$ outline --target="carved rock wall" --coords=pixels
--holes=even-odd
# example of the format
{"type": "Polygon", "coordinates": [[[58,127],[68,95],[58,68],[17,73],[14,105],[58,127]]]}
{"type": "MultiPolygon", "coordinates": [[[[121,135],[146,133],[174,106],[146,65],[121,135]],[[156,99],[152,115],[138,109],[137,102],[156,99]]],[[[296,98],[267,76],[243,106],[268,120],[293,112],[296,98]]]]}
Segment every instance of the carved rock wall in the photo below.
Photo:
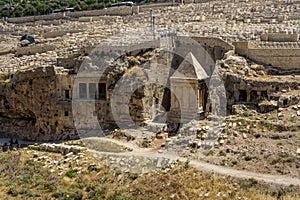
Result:
{"type": "Polygon", "coordinates": [[[31,140],[52,140],[65,139],[68,137],[75,137],[68,130],[73,129],[71,114],[71,107],[70,102],[64,100],[55,94],[57,92],[56,85],[60,76],[56,76],[57,73],[53,67],[38,67],[40,68],[29,69],[22,71],[18,71],[13,77],[9,83],[1,83],[1,89],[0,119],[2,126],[1,135],[31,140]],[[69,116],[65,116],[67,111],[69,116]]]}

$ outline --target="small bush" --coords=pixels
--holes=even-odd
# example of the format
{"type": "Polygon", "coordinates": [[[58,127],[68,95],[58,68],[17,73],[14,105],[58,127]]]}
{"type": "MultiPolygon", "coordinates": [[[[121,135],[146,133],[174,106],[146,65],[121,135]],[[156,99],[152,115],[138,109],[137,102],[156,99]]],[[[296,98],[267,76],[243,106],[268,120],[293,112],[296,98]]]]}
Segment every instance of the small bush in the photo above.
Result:
{"type": "Polygon", "coordinates": [[[101,168],[97,165],[90,165],[88,168],[88,169],[91,173],[93,171],[97,172],[101,171],[101,168]]]}
{"type": "Polygon", "coordinates": [[[87,189],[88,193],[89,191],[88,195],[88,199],[93,199],[97,200],[100,199],[104,199],[105,197],[106,191],[107,193],[107,188],[102,186],[96,187],[94,184],[93,186],[89,186],[87,189]]]}
{"type": "Polygon", "coordinates": [[[24,176],[23,174],[22,181],[24,183],[30,183],[31,181],[31,176],[29,174],[25,174],[24,176]]]}
{"type": "Polygon", "coordinates": [[[52,194],[54,195],[51,195],[55,198],[59,199],[74,200],[81,200],[83,198],[83,194],[81,190],[77,188],[73,188],[75,189],[67,190],[60,190],[52,194]]]}
{"type": "Polygon", "coordinates": [[[281,141],[276,144],[281,146],[282,144],[283,146],[283,141],[282,143],[281,141]]]}
{"type": "Polygon", "coordinates": [[[220,151],[219,154],[221,156],[226,156],[226,152],[222,151],[220,151]]]}
{"type": "Polygon", "coordinates": [[[292,163],[294,159],[292,158],[288,158],[283,162],[292,163]]]}
{"type": "Polygon", "coordinates": [[[245,155],[245,159],[244,157],[245,161],[249,161],[253,159],[254,158],[248,155],[246,157],[245,155]]]}
{"type": "Polygon", "coordinates": [[[6,85],[7,86],[5,87],[12,88],[13,85],[12,82],[7,82],[6,85]]]}
{"type": "Polygon", "coordinates": [[[226,160],[223,159],[220,164],[221,166],[225,166],[226,162],[225,164],[226,160]]]}
{"type": "Polygon", "coordinates": [[[255,138],[260,138],[261,136],[261,134],[255,134],[255,138]]]}
{"type": "Polygon", "coordinates": [[[26,188],[22,188],[19,192],[19,194],[28,196],[29,197],[33,197],[34,195],[30,189],[26,188]]]}
{"type": "Polygon", "coordinates": [[[56,186],[55,184],[50,182],[51,183],[44,183],[44,189],[50,192],[51,192],[55,191],[57,187],[56,186]]]}
{"type": "Polygon", "coordinates": [[[133,180],[137,179],[139,177],[138,173],[130,173],[129,178],[133,180]]]}
{"type": "Polygon", "coordinates": [[[76,177],[78,170],[76,169],[71,169],[73,170],[68,170],[70,171],[66,172],[66,176],[70,178],[72,178],[76,177]]]}
{"type": "Polygon", "coordinates": [[[115,194],[108,198],[110,200],[129,200],[133,199],[131,195],[129,193],[121,191],[122,192],[117,192],[119,193],[115,194]]]}
{"type": "Polygon", "coordinates": [[[237,161],[232,161],[232,164],[235,165],[237,164],[237,161]]]}
{"type": "Polygon", "coordinates": [[[74,189],[73,189],[67,193],[69,198],[72,199],[77,200],[81,200],[83,198],[83,194],[81,190],[77,188],[76,188],[74,189]]]}
{"type": "Polygon", "coordinates": [[[144,140],[141,142],[140,142],[139,146],[142,148],[148,148],[150,145],[148,141],[144,140]]]}
{"type": "Polygon", "coordinates": [[[245,118],[251,116],[247,113],[246,112],[239,114],[239,116],[245,118]]]}
{"type": "Polygon", "coordinates": [[[184,163],[184,167],[183,165],[184,169],[188,169],[190,166],[190,161],[188,160],[187,159],[184,163]]]}
{"type": "Polygon", "coordinates": [[[248,180],[251,186],[257,185],[258,183],[258,181],[256,179],[252,178],[248,179],[248,180]]]}
{"type": "Polygon", "coordinates": [[[271,161],[271,165],[274,165],[280,162],[280,159],[274,159],[271,161]]]}
{"type": "Polygon", "coordinates": [[[119,200],[131,200],[132,198],[130,195],[130,194],[123,193],[119,195],[119,197],[118,195],[116,199],[119,200]]]}
{"type": "Polygon", "coordinates": [[[12,186],[12,188],[11,186],[7,192],[7,194],[8,194],[14,197],[18,196],[19,193],[17,189],[16,190],[16,186],[12,186]]]}

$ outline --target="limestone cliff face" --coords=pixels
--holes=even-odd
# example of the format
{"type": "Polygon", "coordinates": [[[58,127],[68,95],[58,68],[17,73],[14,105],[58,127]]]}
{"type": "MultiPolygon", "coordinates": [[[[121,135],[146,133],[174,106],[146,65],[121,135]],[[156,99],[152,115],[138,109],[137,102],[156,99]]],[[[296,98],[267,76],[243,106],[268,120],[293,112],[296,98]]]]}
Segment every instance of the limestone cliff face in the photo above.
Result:
{"type": "MultiPolygon", "coordinates": [[[[75,73],[78,66],[76,65],[60,67],[55,66],[30,68],[20,70],[10,77],[9,82],[5,82],[0,85],[0,137],[12,137],[30,140],[42,141],[70,139],[78,137],[76,128],[90,129],[92,125],[90,121],[91,115],[95,117],[97,123],[108,125],[113,124],[115,119],[111,111],[111,97],[115,86],[119,79],[128,71],[135,71],[131,68],[136,65],[141,67],[146,62],[154,55],[150,52],[144,55],[135,57],[129,56],[130,57],[122,56],[113,63],[107,70],[101,80],[95,80],[90,76],[95,77],[95,72],[87,70],[85,78],[75,80],[77,76],[75,73]],[[79,103],[78,106],[81,107],[81,112],[75,112],[75,114],[86,119],[75,124],[77,118],[73,116],[72,107],[72,100],[79,103]],[[96,110],[89,110],[86,106],[86,102],[96,103],[96,110]],[[81,84],[85,86],[85,90],[81,91],[78,86],[81,84]],[[84,97],[78,96],[80,92],[85,93],[84,97]],[[91,98],[97,94],[96,99],[91,98]],[[92,86],[97,89],[93,91],[92,86]]],[[[163,95],[152,95],[154,89],[151,87],[146,90],[152,94],[148,98],[143,101],[145,89],[143,88],[132,95],[132,100],[123,107],[126,109],[130,108],[130,116],[135,123],[141,122],[148,117],[149,110],[154,101],[154,97],[158,98],[163,95]]],[[[100,71],[103,70],[103,66],[94,66],[90,60],[86,57],[87,66],[100,71]]],[[[128,80],[135,82],[137,77],[129,75],[128,80]]],[[[122,113],[122,109],[118,108],[118,112],[122,113]]],[[[162,100],[155,100],[157,103],[162,100]]],[[[86,65],[80,65],[82,68],[86,65]]],[[[137,81],[137,84],[141,82],[137,81]]]]}
{"type": "MultiPolygon", "coordinates": [[[[100,123],[108,126],[118,120],[126,123],[131,119],[135,123],[142,126],[147,120],[165,123],[167,119],[166,113],[170,110],[171,105],[170,98],[171,94],[169,78],[181,63],[182,59],[164,51],[153,51],[145,52],[141,51],[137,56],[122,56],[111,65],[107,69],[104,76],[101,80],[94,80],[90,75],[96,76],[93,71],[85,77],[76,81],[76,70],[70,69],[70,66],[66,67],[40,67],[24,69],[18,71],[11,77],[9,82],[1,83],[0,88],[0,137],[11,137],[39,141],[60,140],[74,138],[78,138],[76,127],[80,129],[87,129],[91,128],[91,120],[96,119],[95,124],[100,123]],[[118,96],[121,100],[116,104],[112,104],[111,100],[112,94],[118,82],[122,86],[126,86],[118,96]],[[75,114],[85,118],[78,123],[74,119],[79,116],[73,116],[72,107],[72,99],[76,101],[81,109],[79,113],[75,111],[75,114]],[[86,102],[96,103],[95,110],[91,110],[87,109],[86,102]],[[124,104],[124,97],[129,95],[130,99],[124,104]],[[79,84],[86,86],[84,90],[80,91],[79,84]],[[98,98],[101,91],[101,96],[104,90],[105,98],[98,98]],[[95,86],[97,92],[93,91],[91,86],[95,86]],[[79,95],[82,91],[84,93],[83,98],[79,95]],[[98,94],[96,99],[90,99],[98,94]],[[135,88],[132,90],[126,90],[124,89],[135,88]],[[117,114],[114,116],[112,111],[117,114]],[[120,79],[124,81],[121,84],[120,79]],[[129,109],[129,118],[127,113],[129,109]]],[[[87,66],[100,71],[102,66],[95,66],[90,62],[87,66]]]]}
{"type": "MultiPolygon", "coordinates": [[[[131,67],[138,64],[134,62],[130,65],[125,55],[119,63],[116,61],[107,71],[104,76],[103,80],[101,79],[99,84],[105,85],[101,88],[89,75],[82,80],[75,81],[77,75],[72,73],[72,69],[66,69],[62,67],[39,67],[20,70],[11,77],[9,82],[0,83],[0,137],[11,137],[37,141],[62,140],[67,139],[78,138],[76,128],[91,129],[90,115],[97,116],[97,120],[100,124],[109,125],[114,123],[114,118],[111,111],[111,97],[115,86],[119,79],[129,71],[135,71],[131,67]],[[85,117],[86,121],[81,121],[75,125],[75,118],[72,111],[72,100],[80,103],[77,105],[82,107],[80,114],[76,113],[80,117],[85,117]],[[105,89],[105,98],[101,98],[91,99],[92,94],[91,85],[96,85],[98,94],[101,89],[105,89]],[[84,98],[78,96],[80,91],[76,84],[85,84],[86,88],[84,98]],[[95,112],[91,111],[86,108],[86,102],[96,103],[95,112]]],[[[125,110],[129,108],[131,119],[136,123],[140,123],[148,117],[151,106],[155,103],[162,103],[163,89],[159,91],[153,86],[149,86],[137,91],[132,94],[130,103],[124,106],[125,110]]],[[[140,83],[135,76],[126,77],[133,82],[140,83]]],[[[143,71],[142,66],[148,59],[142,61],[137,68],[143,71]]],[[[122,114],[122,110],[118,107],[117,111],[122,114]]],[[[150,53],[147,58],[153,56],[150,53]]],[[[95,77],[94,72],[91,73],[95,77]]]]}
{"type": "MultiPolygon", "coordinates": [[[[93,70],[82,73],[87,76],[80,77],[76,72],[77,66],[60,67],[55,66],[30,68],[20,70],[13,75],[0,76],[1,80],[9,79],[9,81],[0,82],[0,137],[10,137],[38,141],[60,140],[78,138],[76,128],[90,131],[93,125],[100,125],[104,129],[108,128],[116,122],[121,122],[127,124],[132,121],[138,125],[144,125],[150,121],[164,123],[169,119],[168,114],[172,105],[170,100],[172,95],[170,77],[182,62],[182,58],[163,51],[142,52],[136,56],[122,56],[106,68],[95,65],[91,62],[86,63],[93,70]],[[72,109],[72,99],[76,104],[77,112],[72,109]],[[103,71],[103,77],[97,77],[97,73],[103,71]],[[122,88],[116,95],[112,95],[118,88],[122,88]],[[78,121],[81,117],[83,120],[78,121]]],[[[217,61],[217,66],[223,79],[226,92],[217,87],[215,91],[220,91],[227,94],[222,96],[227,103],[227,108],[230,109],[232,105],[240,103],[258,106],[261,112],[268,112],[279,107],[287,107],[300,102],[299,89],[299,80],[292,76],[284,78],[267,76],[264,67],[256,64],[250,64],[246,59],[227,54],[227,58],[217,61]]],[[[204,95],[203,102],[207,102],[205,106],[209,113],[211,105],[210,99],[204,95]]]]}
{"type": "Polygon", "coordinates": [[[295,75],[279,76],[281,75],[273,76],[268,74],[271,70],[239,56],[229,56],[222,60],[218,61],[217,66],[222,75],[227,94],[227,105],[230,110],[233,104],[248,104],[257,107],[257,110],[264,113],[274,110],[281,107],[288,107],[296,104],[300,101],[299,84],[299,79],[295,75]]]}
{"type": "Polygon", "coordinates": [[[65,117],[61,112],[64,102],[59,99],[55,93],[57,76],[54,67],[41,67],[37,68],[29,69],[18,71],[13,77],[9,83],[2,83],[0,89],[0,119],[1,125],[0,132],[1,136],[8,137],[14,137],[32,140],[50,140],[65,139],[69,135],[68,128],[72,128],[70,123],[64,123],[67,121],[65,117]]]}

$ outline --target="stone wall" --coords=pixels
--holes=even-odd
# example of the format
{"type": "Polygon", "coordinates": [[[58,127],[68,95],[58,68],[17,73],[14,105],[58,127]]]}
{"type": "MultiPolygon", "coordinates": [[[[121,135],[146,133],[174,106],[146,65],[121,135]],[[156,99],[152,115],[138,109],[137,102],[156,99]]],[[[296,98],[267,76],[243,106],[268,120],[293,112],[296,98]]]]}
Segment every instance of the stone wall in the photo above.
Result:
{"type": "Polygon", "coordinates": [[[261,41],[265,41],[282,42],[298,42],[299,40],[299,34],[294,34],[278,33],[265,33],[261,35],[261,41]]]}
{"type": "MultiPolygon", "coordinates": [[[[19,17],[13,18],[9,18],[8,17],[7,22],[12,23],[20,23],[33,22],[41,20],[56,20],[68,18],[72,18],[88,17],[111,15],[112,16],[123,16],[136,14],[152,9],[171,6],[177,6],[180,4],[178,3],[168,2],[166,3],[161,3],[129,7],[117,7],[98,10],[79,11],[77,12],[69,12],[57,14],[42,15],[34,16],[19,17]]],[[[196,0],[196,3],[202,2],[208,0],[196,0]]],[[[84,22],[88,19],[85,18],[84,22]]]]}
{"type": "Polygon", "coordinates": [[[75,18],[82,17],[94,16],[109,15],[116,15],[120,16],[125,15],[130,15],[137,11],[138,9],[131,7],[115,7],[117,8],[112,8],[97,10],[84,11],[74,12],[66,13],[66,16],[71,17],[77,17],[75,18]]]}
{"type": "Polygon", "coordinates": [[[210,0],[183,0],[184,5],[185,4],[196,3],[204,3],[212,1],[210,0]]]}
{"type": "Polygon", "coordinates": [[[291,20],[300,20],[300,15],[292,15],[288,16],[288,19],[291,20]]]}
{"type": "Polygon", "coordinates": [[[14,18],[9,18],[8,17],[7,22],[12,23],[21,23],[32,22],[42,20],[55,20],[62,19],[70,17],[68,18],[91,17],[93,16],[110,15],[122,16],[127,15],[137,14],[140,12],[140,8],[137,6],[133,7],[123,7],[111,8],[99,10],[95,10],[83,11],[73,12],[58,14],[41,15],[35,16],[20,17],[14,18]]]}
{"type": "Polygon", "coordinates": [[[201,45],[204,46],[216,47],[217,46],[221,47],[227,51],[234,50],[234,46],[223,40],[219,38],[211,37],[192,37],[192,39],[193,39],[201,45]]]}
{"type": "Polygon", "coordinates": [[[248,44],[249,46],[248,42],[233,42],[233,44],[235,47],[235,52],[241,55],[246,56],[248,55],[248,44]]]}
{"type": "Polygon", "coordinates": [[[57,58],[57,66],[67,68],[65,69],[79,68],[81,63],[77,62],[77,60],[72,56],[68,57],[64,58],[64,57],[57,58]]]}
{"type": "Polygon", "coordinates": [[[14,49],[10,49],[8,50],[0,51],[0,56],[6,55],[11,53],[15,53],[15,50],[14,49]]]}
{"type": "Polygon", "coordinates": [[[93,17],[79,17],[78,21],[81,22],[92,22],[93,21],[93,17]]]}
{"type": "Polygon", "coordinates": [[[297,43],[293,44],[283,43],[274,43],[273,45],[268,47],[268,48],[260,46],[253,47],[253,44],[250,42],[234,42],[233,44],[235,47],[235,51],[239,54],[247,57],[257,62],[258,62],[271,65],[281,70],[296,70],[300,69],[300,48],[297,43]]]}
{"type": "Polygon", "coordinates": [[[62,14],[54,14],[52,15],[47,15],[31,16],[23,17],[9,18],[8,17],[7,22],[12,23],[21,23],[32,22],[40,20],[54,20],[61,19],[65,16],[62,14]]]}
{"type": "Polygon", "coordinates": [[[66,35],[68,33],[77,33],[82,31],[80,30],[56,30],[58,31],[53,31],[44,33],[41,35],[45,38],[51,38],[60,37],[66,35]]]}
{"type": "Polygon", "coordinates": [[[29,55],[35,54],[38,53],[43,53],[45,52],[54,50],[56,47],[52,45],[35,45],[37,46],[32,46],[17,48],[15,54],[16,56],[29,55]]]}

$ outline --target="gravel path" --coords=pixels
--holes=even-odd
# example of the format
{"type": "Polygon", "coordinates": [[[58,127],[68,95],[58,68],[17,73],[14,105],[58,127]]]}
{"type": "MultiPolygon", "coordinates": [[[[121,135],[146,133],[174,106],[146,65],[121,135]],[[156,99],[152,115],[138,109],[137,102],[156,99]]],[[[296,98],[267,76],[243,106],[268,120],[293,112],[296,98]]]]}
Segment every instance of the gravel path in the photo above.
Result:
{"type": "MultiPolygon", "coordinates": [[[[190,160],[190,165],[197,169],[201,171],[208,172],[213,172],[218,174],[230,176],[238,178],[250,179],[251,178],[269,183],[271,183],[288,186],[291,185],[300,185],[300,179],[279,175],[275,175],[259,173],[245,171],[233,169],[221,166],[210,164],[202,161],[196,160],[190,160]]],[[[168,153],[159,153],[152,149],[145,149],[141,148],[134,144],[107,138],[96,138],[103,140],[108,141],[124,146],[133,150],[130,152],[116,153],[98,152],[92,151],[93,153],[102,154],[109,154],[129,156],[134,156],[155,157],[159,157],[171,159],[175,160],[179,159],[181,161],[186,161],[187,159],[174,154],[168,153]]]]}

